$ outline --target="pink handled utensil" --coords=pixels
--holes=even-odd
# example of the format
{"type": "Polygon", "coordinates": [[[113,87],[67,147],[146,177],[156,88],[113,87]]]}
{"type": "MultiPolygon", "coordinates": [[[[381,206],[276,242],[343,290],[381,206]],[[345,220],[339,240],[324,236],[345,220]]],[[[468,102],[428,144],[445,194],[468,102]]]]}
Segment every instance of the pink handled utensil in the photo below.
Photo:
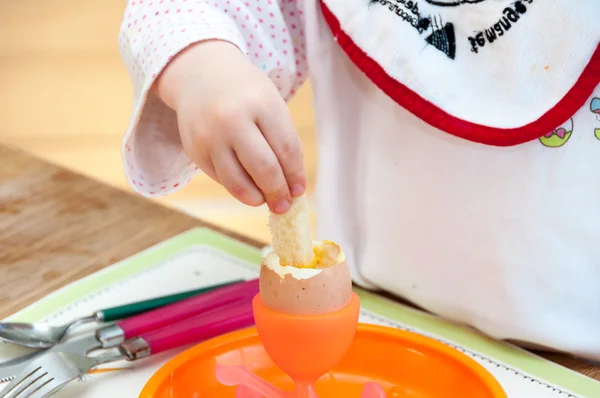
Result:
{"type": "Polygon", "coordinates": [[[254,319],[251,301],[244,300],[241,302],[231,303],[226,306],[216,308],[210,311],[184,320],[172,325],[148,332],[124,342],[120,345],[120,349],[131,359],[137,359],[138,353],[148,351],[148,355],[152,355],[190,344],[196,343],[226,333],[254,325],[254,319]]]}
{"type": "Polygon", "coordinates": [[[17,396],[29,396],[44,397],[54,394],[70,382],[78,379],[97,366],[120,360],[134,361],[189,344],[196,343],[223,333],[227,333],[253,324],[254,320],[251,301],[236,302],[180,321],[172,325],[148,332],[135,338],[127,340],[119,345],[118,349],[112,348],[96,356],[90,357],[81,354],[56,351],[47,352],[25,367],[0,393],[0,397],[17,396]]]}
{"type": "Polygon", "coordinates": [[[158,329],[210,311],[216,308],[223,307],[235,302],[251,304],[252,298],[259,292],[259,283],[257,279],[238,283],[214,290],[199,296],[194,297],[172,304],[120,321],[113,325],[98,330],[95,335],[105,348],[116,346],[129,339],[140,336],[150,331],[158,329]]]}
{"type": "Polygon", "coordinates": [[[29,354],[24,359],[20,359],[14,363],[0,365],[0,383],[11,380],[32,362],[36,362],[40,356],[52,352],[71,353],[81,355],[86,355],[98,349],[116,347],[126,340],[142,335],[152,330],[156,330],[166,326],[175,324],[188,318],[208,313],[213,310],[235,303],[245,303],[251,306],[251,300],[259,292],[258,279],[233,284],[159,308],[121,321],[113,325],[104,327],[93,332],[79,336],[75,336],[44,351],[29,354]]]}

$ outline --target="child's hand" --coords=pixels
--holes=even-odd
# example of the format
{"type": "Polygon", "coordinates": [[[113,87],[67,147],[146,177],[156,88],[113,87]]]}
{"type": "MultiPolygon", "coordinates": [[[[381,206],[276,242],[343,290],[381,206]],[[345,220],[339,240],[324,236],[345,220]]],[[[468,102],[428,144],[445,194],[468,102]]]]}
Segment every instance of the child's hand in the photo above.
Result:
{"type": "Polygon", "coordinates": [[[165,103],[177,112],[180,134],[185,151],[203,172],[224,186],[236,198],[247,205],[258,206],[266,201],[271,211],[281,214],[289,209],[292,197],[303,195],[306,185],[301,144],[286,104],[270,79],[256,67],[232,44],[218,41],[207,41],[192,46],[175,57],[165,69],[157,81],[154,90],[165,103]]]}

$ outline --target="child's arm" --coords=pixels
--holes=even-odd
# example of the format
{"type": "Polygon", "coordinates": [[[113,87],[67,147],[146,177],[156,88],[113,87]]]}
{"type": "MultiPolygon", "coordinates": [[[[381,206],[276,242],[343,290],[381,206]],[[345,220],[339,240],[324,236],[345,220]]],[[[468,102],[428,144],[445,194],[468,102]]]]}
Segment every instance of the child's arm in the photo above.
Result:
{"type": "MultiPolygon", "coordinates": [[[[296,8],[296,1],[280,0],[214,0],[210,1],[182,0],[129,0],[124,15],[119,38],[120,51],[133,83],[134,95],[133,112],[123,145],[123,155],[128,181],[140,193],[147,196],[165,195],[185,185],[198,170],[197,164],[212,177],[224,185],[239,199],[249,204],[259,204],[257,200],[247,197],[253,191],[246,190],[226,185],[211,165],[202,164],[201,154],[206,152],[195,131],[185,131],[189,123],[202,123],[203,109],[178,110],[174,100],[169,104],[169,89],[161,89],[161,79],[174,81],[167,75],[172,62],[174,70],[178,58],[187,57],[187,70],[198,64],[197,74],[202,78],[203,67],[212,72],[219,66],[225,75],[229,65],[210,65],[212,47],[228,45],[239,50],[244,62],[235,61],[248,70],[244,63],[249,60],[261,75],[267,76],[273,83],[274,91],[286,100],[290,98],[305,79],[307,72],[304,42],[302,12],[296,8]]],[[[237,80],[241,90],[247,91],[253,88],[251,84],[241,80],[234,67],[230,76],[207,76],[203,83],[198,83],[197,98],[184,97],[188,104],[194,101],[211,103],[212,99],[206,89],[211,81],[221,79],[225,82],[237,80]]],[[[181,84],[194,89],[187,80],[181,84]]],[[[229,54],[231,59],[239,55],[229,54]]]]}

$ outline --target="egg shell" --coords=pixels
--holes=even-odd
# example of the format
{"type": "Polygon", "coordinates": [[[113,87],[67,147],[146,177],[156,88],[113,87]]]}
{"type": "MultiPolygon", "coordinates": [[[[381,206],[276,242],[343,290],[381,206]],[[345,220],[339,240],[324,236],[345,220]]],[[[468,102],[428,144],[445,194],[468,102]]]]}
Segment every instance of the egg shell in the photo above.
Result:
{"type": "Polygon", "coordinates": [[[352,295],[352,282],[348,264],[344,261],[331,267],[321,269],[314,276],[299,278],[294,277],[291,273],[287,273],[282,277],[263,263],[260,273],[259,284],[261,301],[269,308],[275,311],[292,315],[318,315],[332,312],[342,309],[350,303],[352,295]]]}

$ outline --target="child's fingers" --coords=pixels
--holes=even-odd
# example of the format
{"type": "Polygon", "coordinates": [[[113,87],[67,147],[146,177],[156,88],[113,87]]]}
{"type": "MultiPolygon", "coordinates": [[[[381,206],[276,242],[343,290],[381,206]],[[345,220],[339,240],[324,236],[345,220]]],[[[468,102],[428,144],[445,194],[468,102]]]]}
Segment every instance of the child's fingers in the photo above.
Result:
{"type": "Polygon", "coordinates": [[[212,161],[214,165],[216,176],[218,180],[227,190],[231,195],[244,204],[252,206],[258,206],[264,203],[264,196],[255,184],[252,179],[241,165],[235,153],[231,148],[225,147],[221,147],[213,152],[212,161]]]}
{"type": "Polygon", "coordinates": [[[286,179],[278,159],[263,135],[259,131],[255,124],[252,128],[243,130],[237,140],[234,140],[233,148],[241,164],[252,178],[257,187],[261,190],[266,201],[271,211],[278,214],[285,213],[289,208],[291,204],[291,196],[286,179]]]}
{"type": "Polygon", "coordinates": [[[275,154],[280,164],[292,196],[296,197],[304,194],[306,186],[306,180],[303,162],[303,157],[302,146],[286,104],[279,97],[277,99],[279,103],[273,108],[263,111],[259,116],[257,123],[262,133],[275,154]]]}
{"type": "Polygon", "coordinates": [[[180,134],[181,140],[185,151],[188,156],[200,170],[216,182],[220,183],[213,163],[208,145],[197,141],[198,135],[191,132],[198,132],[195,130],[187,129],[186,134],[180,134]]]}
{"type": "Polygon", "coordinates": [[[190,156],[192,160],[199,169],[205,174],[212,179],[218,183],[220,183],[218,176],[217,176],[213,162],[207,150],[197,151],[193,152],[190,156]]]}
{"type": "Polygon", "coordinates": [[[202,171],[205,174],[216,182],[222,185],[216,173],[216,171],[213,163],[210,157],[207,161],[203,162],[203,166],[197,165],[202,171]]]}

